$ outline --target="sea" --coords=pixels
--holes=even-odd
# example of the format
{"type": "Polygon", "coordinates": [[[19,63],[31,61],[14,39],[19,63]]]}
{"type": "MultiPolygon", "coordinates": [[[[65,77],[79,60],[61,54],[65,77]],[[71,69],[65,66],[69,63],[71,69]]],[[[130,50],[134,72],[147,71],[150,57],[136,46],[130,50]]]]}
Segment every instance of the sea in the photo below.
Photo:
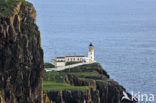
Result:
{"type": "Polygon", "coordinates": [[[135,93],[138,97],[147,94],[148,98],[139,98],[142,99],[139,103],[156,103],[156,0],[27,0],[32,2],[37,12],[37,24],[40,28],[42,40],[42,47],[44,50],[44,62],[50,62],[52,58],[55,58],[56,56],[79,55],[87,55],[88,51],[88,46],[91,41],[94,45],[95,53],[95,60],[100,63],[110,76],[110,78],[115,80],[119,82],[119,84],[123,85],[129,93],[135,93]],[[151,99],[151,95],[154,95],[154,99],[155,100],[151,99]]]}

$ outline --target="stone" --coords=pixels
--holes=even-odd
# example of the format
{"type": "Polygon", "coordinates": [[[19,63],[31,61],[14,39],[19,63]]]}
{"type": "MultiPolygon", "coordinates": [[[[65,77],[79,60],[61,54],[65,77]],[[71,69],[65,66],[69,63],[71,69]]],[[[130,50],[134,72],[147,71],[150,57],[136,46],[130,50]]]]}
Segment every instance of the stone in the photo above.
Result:
{"type": "Polygon", "coordinates": [[[36,24],[36,12],[32,4],[29,3],[25,1],[21,2],[18,2],[16,6],[12,8],[11,9],[7,8],[11,13],[7,16],[0,16],[0,91],[1,103],[41,103],[42,101],[42,83],[44,66],[43,55],[43,51],[41,47],[41,38],[39,29],[36,24]]]}

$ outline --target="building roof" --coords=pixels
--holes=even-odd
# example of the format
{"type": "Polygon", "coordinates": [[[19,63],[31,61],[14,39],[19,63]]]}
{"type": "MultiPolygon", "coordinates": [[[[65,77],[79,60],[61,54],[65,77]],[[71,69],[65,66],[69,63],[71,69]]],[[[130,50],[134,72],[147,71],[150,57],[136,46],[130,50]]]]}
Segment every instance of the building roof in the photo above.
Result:
{"type": "Polygon", "coordinates": [[[58,62],[66,62],[64,61],[55,61],[58,62]]]}
{"type": "Polygon", "coordinates": [[[89,46],[93,46],[93,44],[91,42],[89,46]]]}
{"type": "Polygon", "coordinates": [[[65,56],[68,57],[87,57],[85,56],[65,56]]]}
{"type": "Polygon", "coordinates": [[[64,59],[66,57],[55,57],[58,58],[64,59]]]}

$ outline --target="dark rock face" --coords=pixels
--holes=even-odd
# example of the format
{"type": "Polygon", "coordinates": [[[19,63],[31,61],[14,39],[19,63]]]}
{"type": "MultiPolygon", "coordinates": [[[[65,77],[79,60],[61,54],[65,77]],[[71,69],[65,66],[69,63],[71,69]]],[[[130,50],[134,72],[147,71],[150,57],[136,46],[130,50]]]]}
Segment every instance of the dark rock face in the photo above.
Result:
{"type": "Polygon", "coordinates": [[[88,86],[88,83],[84,81],[81,81],[78,77],[74,75],[70,75],[68,74],[65,79],[65,82],[75,86],[88,86]]]}
{"type": "Polygon", "coordinates": [[[47,95],[49,98],[51,100],[57,103],[93,103],[91,99],[90,91],[89,90],[77,91],[72,91],[68,90],[66,91],[60,91],[48,92],[47,95]]]}
{"type": "MultiPolygon", "coordinates": [[[[96,82],[96,87],[95,89],[93,88],[88,89],[84,90],[71,90],[55,91],[50,91],[46,93],[50,101],[52,101],[58,103],[138,103],[135,101],[121,101],[122,96],[123,96],[122,92],[126,90],[121,86],[119,84],[115,84],[114,85],[115,81],[111,81],[108,83],[96,82]]],[[[128,95],[131,99],[131,95],[128,94],[128,95]]]]}
{"type": "MultiPolygon", "coordinates": [[[[49,98],[49,100],[58,103],[138,103],[133,100],[134,101],[121,101],[121,99],[123,96],[123,91],[126,92],[126,90],[119,84],[115,81],[109,78],[109,76],[105,70],[97,63],[94,64],[81,66],[81,67],[72,68],[70,71],[71,71],[71,74],[67,74],[65,80],[65,82],[70,84],[74,86],[89,86],[89,89],[77,90],[68,90],[52,91],[46,92],[46,94],[49,98]],[[81,74],[83,75],[75,75],[73,74],[77,72],[80,72],[85,73],[83,72],[90,73],[86,75],[81,74]],[[99,73],[96,75],[89,75],[93,72],[95,72],[95,71],[99,73]],[[88,75],[90,76],[89,80],[88,81],[88,75]],[[103,78],[98,78],[101,77],[103,78]],[[84,79],[81,79],[82,78],[84,79]]],[[[68,73],[68,70],[63,70],[65,71],[60,71],[63,72],[68,73]]],[[[131,95],[127,93],[127,94],[131,99],[131,95]]]]}
{"type": "Polygon", "coordinates": [[[32,5],[30,3],[23,1],[25,2],[19,2],[16,7],[12,8],[12,12],[11,16],[7,17],[0,17],[0,91],[1,103],[41,103],[42,99],[42,90],[43,66],[43,51],[41,47],[40,32],[36,24],[36,12],[32,5]]]}

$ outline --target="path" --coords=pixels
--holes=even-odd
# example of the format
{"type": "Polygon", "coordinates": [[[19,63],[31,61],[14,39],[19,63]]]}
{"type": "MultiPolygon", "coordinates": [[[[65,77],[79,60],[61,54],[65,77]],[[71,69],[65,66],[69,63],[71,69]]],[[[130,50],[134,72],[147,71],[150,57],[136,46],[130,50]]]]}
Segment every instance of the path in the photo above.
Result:
{"type": "Polygon", "coordinates": [[[70,65],[62,67],[56,68],[48,68],[44,69],[47,71],[45,72],[54,71],[59,71],[71,68],[83,65],[88,64],[93,64],[91,63],[78,63],[76,64],[70,65]]]}

